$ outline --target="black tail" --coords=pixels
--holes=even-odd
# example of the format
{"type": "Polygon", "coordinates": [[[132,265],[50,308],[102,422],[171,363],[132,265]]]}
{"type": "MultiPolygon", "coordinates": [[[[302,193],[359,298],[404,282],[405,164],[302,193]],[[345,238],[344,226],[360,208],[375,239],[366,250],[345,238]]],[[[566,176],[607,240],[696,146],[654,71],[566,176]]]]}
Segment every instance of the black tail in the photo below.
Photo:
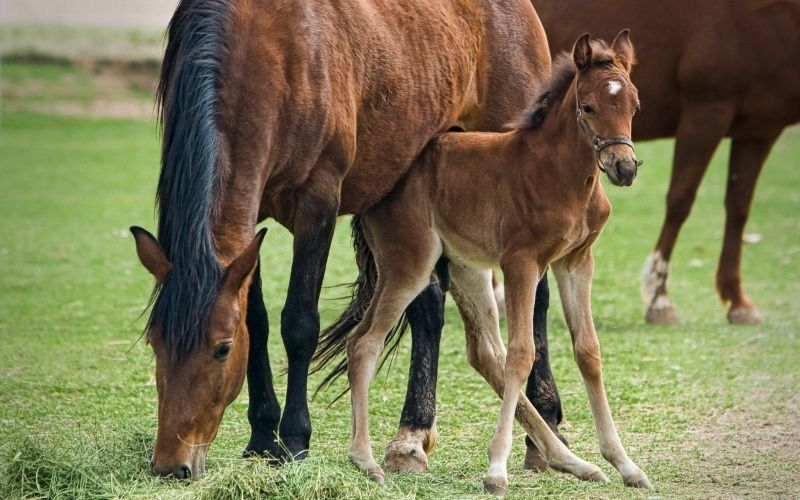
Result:
{"type": "MultiPolygon", "coordinates": [[[[351,332],[361,321],[373,297],[377,280],[377,270],[373,255],[367,243],[363,230],[361,216],[355,215],[351,221],[352,237],[359,274],[352,286],[352,298],[347,308],[334,323],[321,332],[317,349],[312,359],[314,363],[311,373],[319,372],[338,359],[333,369],[323,380],[315,391],[314,396],[345,373],[347,369],[347,361],[344,355],[351,332]]],[[[384,352],[378,368],[379,372],[387,360],[395,353],[400,341],[408,328],[408,321],[404,313],[400,320],[385,339],[384,352]]],[[[349,386],[333,400],[336,401],[349,390],[349,386]]]]}

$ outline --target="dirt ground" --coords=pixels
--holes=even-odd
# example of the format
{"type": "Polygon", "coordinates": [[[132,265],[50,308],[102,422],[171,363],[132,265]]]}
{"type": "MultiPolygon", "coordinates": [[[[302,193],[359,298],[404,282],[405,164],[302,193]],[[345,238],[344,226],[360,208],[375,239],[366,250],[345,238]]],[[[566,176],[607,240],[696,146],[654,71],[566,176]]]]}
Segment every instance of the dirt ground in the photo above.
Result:
{"type": "Polygon", "coordinates": [[[706,425],[693,429],[692,433],[697,441],[696,450],[698,457],[692,464],[708,477],[709,483],[702,496],[706,498],[800,498],[800,394],[790,390],[792,382],[788,380],[784,384],[774,379],[754,380],[753,389],[747,396],[748,405],[731,408],[709,418],[706,425]],[[782,463],[780,467],[764,467],[765,462],[782,463]]]}

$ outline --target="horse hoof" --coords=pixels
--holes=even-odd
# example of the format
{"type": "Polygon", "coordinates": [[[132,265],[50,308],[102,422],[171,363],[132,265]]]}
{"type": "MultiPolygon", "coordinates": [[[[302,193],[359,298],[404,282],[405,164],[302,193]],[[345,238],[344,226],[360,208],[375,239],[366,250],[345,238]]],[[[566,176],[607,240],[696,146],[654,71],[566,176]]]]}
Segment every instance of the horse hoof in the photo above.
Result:
{"type": "Polygon", "coordinates": [[[271,465],[279,465],[285,462],[287,458],[285,451],[273,440],[262,440],[251,438],[241,457],[247,459],[253,458],[262,459],[271,465]]]}
{"type": "Polygon", "coordinates": [[[418,444],[409,442],[399,442],[391,441],[387,447],[384,458],[385,465],[388,471],[393,472],[400,472],[421,473],[426,471],[428,466],[428,458],[422,447],[418,444]]]}
{"type": "Polygon", "coordinates": [[[642,470],[639,473],[624,479],[625,486],[636,488],[648,489],[652,489],[652,484],[642,470]]]}
{"type": "Polygon", "coordinates": [[[385,483],[385,476],[383,470],[379,467],[377,468],[373,468],[368,471],[368,475],[369,479],[376,483],[379,486],[383,486],[385,483]]]}
{"type": "Polygon", "coordinates": [[[589,476],[585,478],[585,480],[595,482],[609,483],[610,481],[606,475],[598,468],[596,471],[592,472],[589,476]]]}
{"type": "Polygon", "coordinates": [[[490,495],[501,497],[506,495],[507,489],[507,480],[505,477],[497,476],[486,476],[483,480],[484,488],[485,492],[490,495]]]}
{"type": "Polygon", "coordinates": [[[745,325],[757,325],[762,323],[763,317],[757,308],[753,306],[754,307],[742,307],[730,309],[727,315],[728,320],[730,324],[745,325]]]}
{"type": "Polygon", "coordinates": [[[301,461],[308,457],[308,438],[287,436],[288,437],[281,437],[282,447],[282,452],[287,461],[301,461]]]}
{"type": "Polygon", "coordinates": [[[524,463],[524,469],[540,472],[546,471],[549,467],[547,461],[540,451],[536,447],[528,446],[526,452],[524,463]]]}
{"type": "Polygon", "coordinates": [[[646,313],[646,322],[650,324],[663,325],[676,325],[680,323],[680,319],[676,309],[671,303],[664,305],[660,305],[660,307],[655,307],[655,305],[649,307],[646,313]]]}

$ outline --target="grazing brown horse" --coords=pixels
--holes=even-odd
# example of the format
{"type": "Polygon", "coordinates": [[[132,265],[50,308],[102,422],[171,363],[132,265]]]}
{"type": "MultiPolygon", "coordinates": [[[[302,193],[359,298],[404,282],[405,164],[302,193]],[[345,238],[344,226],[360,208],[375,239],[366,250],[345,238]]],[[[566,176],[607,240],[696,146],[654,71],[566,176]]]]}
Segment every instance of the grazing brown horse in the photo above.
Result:
{"type": "MultiPolygon", "coordinates": [[[[214,440],[226,406],[238,395],[247,372],[252,435],[245,451],[274,457],[303,458],[312,432],[307,405],[307,373],[319,334],[318,298],[337,214],[364,212],[388,193],[434,134],[455,126],[469,130],[496,130],[530,104],[528,92],[550,73],[550,59],[541,25],[528,0],[464,0],[436,1],[346,0],[310,2],[295,0],[182,0],[171,21],[158,94],[163,128],[161,172],[158,184],[158,239],[141,228],[132,228],[140,260],[157,280],[146,335],[155,352],[158,399],[158,433],[152,463],[153,473],[184,478],[202,475],[208,446],[214,440]],[[254,237],[256,224],[270,216],[289,229],[294,237],[294,254],[286,302],[281,319],[281,334],[289,358],[287,394],[283,417],[275,394],[266,348],[268,321],[261,291],[258,258],[263,232],[254,237]]],[[[408,308],[413,334],[438,334],[442,320],[442,293],[433,284],[408,308]]],[[[431,410],[423,401],[435,401],[435,379],[415,384],[403,416],[416,423],[415,411],[428,421],[422,433],[427,441],[435,439],[431,410]]]]}
{"type": "Polygon", "coordinates": [[[514,411],[552,468],[589,480],[608,481],[600,468],[573,456],[520,391],[534,364],[533,317],[536,285],[550,265],[557,279],[576,360],[585,383],[603,456],[619,470],[627,486],[651,487],[646,475],[626,454],[614,425],[604,390],[599,345],[592,318],[590,293],[594,262],[591,249],[612,210],[600,181],[603,171],[614,185],[630,186],[639,167],[630,138],[631,121],[639,103],[637,91],[628,78],[635,54],[626,29],[609,46],[584,34],[575,43],[571,57],[566,54],[556,62],[551,82],[530,112],[507,133],[445,133],[433,139],[395,189],[362,217],[363,229],[377,268],[377,282],[371,304],[347,341],[347,370],[352,402],[351,460],[378,483],[384,482],[384,472],[374,459],[369,436],[368,388],[386,338],[410,302],[428,285],[429,278],[441,257],[447,259],[453,295],[465,325],[469,361],[502,398],[498,424],[489,445],[489,467],[483,483],[491,494],[505,494],[507,487],[506,463],[510,455],[514,411]],[[507,354],[501,339],[491,281],[491,267],[500,266],[506,278],[509,347],[507,354]]]}
{"type": "Polygon", "coordinates": [[[725,203],[726,213],[725,234],[716,277],[716,285],[723,302],[729,304],[728,319],[731,323],[753,324],[761,321],[761,314],[742,288],[740,269],[743,233],[758,177],[771,148],[785,127],[800,120],[800,0],[674,0],[667,2],[655,0],[614,0],[610,2],[575,0],[548,1],[532,0],[544,24],[553,54],[566,48],[578,34],[588,30],[604,36],[612,34],[622,26],[630,27],[637,36],[637,50],[642,60],[633,73],[633,79],[640,91],[644,108],[635,121],[635,140],[676,136],[672,175],[666,201],[666,215],[656,247],[645,263],[641,280],[642,297],[647,306],[646,320],[655,323],[677,323],[679,318],[667,291],[669,263],[680,228],[688,216],[700,182],[715,150],[725,136],[732,138],[725,203]]]}

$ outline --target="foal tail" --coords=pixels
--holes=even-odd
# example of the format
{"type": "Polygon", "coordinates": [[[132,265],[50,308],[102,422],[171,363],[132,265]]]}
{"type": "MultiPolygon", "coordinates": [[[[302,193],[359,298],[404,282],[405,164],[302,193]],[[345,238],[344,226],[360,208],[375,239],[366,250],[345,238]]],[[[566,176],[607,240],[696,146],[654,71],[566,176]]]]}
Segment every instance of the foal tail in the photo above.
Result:
{"type": "MultiPolygon", "coordinates": [[[[374,258],[365,238],[360,215],[354,215],[351,222],[352,238],[359,274],[352,286],[351,302],[337,320],[320,333],[319,343],[312,359],[314,363],[310,373],[317,373],[332,363],[336,362],[331,372],[327,374],[314,393],[314,398],[322,390],[339,378],[347,369],[347,360],[344,356],[351,332],[361,321],[372,300],[377,280],[377,269],[374,258]]],[[[400,341],[408,328],[408,320],[405,313],[385,339],[383,356],[378,367],[379,372],[387,360],[395,353],[400,341]]],[[[349,385],[335,398],[334,402],[344,395],[349,389],[349,385]]]]}

